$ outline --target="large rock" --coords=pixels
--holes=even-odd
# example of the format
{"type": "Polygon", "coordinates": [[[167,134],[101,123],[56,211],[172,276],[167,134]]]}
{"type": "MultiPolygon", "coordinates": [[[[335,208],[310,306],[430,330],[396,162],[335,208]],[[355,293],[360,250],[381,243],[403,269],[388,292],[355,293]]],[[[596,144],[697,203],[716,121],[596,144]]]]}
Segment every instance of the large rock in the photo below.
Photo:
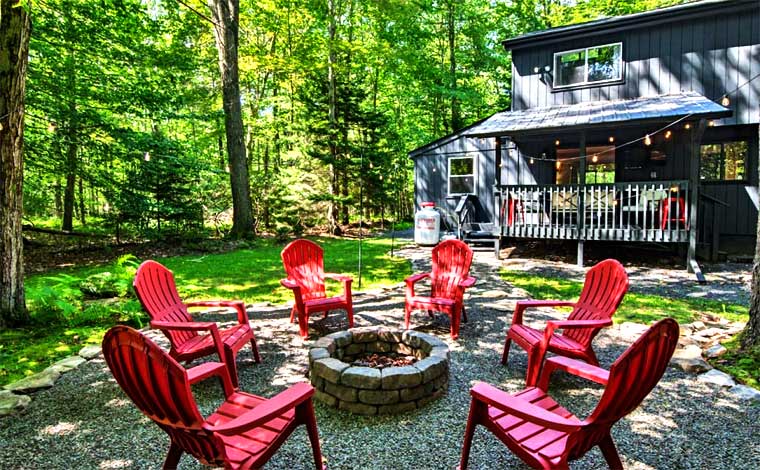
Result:
{"type": "Polygon", "coordinates": [[[0,417],[24,411],[31,401],[30,396],[15,394],[6,390],[2,390],[0,393],[0,417]]]}
{"type": "Polygon", "coordinates": [[[101,354],[102,350],[99,345],[89,345],[81,349],[78,354],[85,359],[89,360],[94,358],[101,354]]]}
{"type": "Polygon", "coordinates": [[[718,385],[722,387],[733,387],[736,385],[735,382],[731,376],[723,372],[716,369],[714,369],[698,376],[697,378],[699,381],[713,384],[718,385]]]}
{"type": "Polygon", "coordinates": [[[337,359],[331,358],[327,358],[323,359],[317,360],[312,364],[313,372],[328,381],[336,384],[340,382],[340,377],[342,372],[349,367],[349,365],[337,359]]]}
{"type": "Polygon", "coordinates": [[[721,356],[728,352],[727,348],[720,344],[715,344],[703,352],[704,356],[708,358],[716,358],[721,356]]]}
{"type": "Polygon", "coordinates": [[[412,366],[404,366],[400,367],[395,367],[387,368],[382,370],[382,388],[388,390],[392,390],[417,386],[422,382],[422,373],[416,368],[412,366]]]}
{"type": "Polygon", "coordinates": [[[684,371],[689,373],[696,374],[708,371],[713,368],[707,362],[700,358],[678,358],[674,357],[671,361],[671,365],[672,364],[684,371]]]}
{"type": "Polygon", "coordinates": [[[377,369],[368,367],[353,366],[344,370],[340,379],[340,383],[349,387],[364,389],[377,389],[381,387],[381,371],[377,369]]]}
{"type": "Polygon", "coordinates": [[[744,401],[760,402],[760,391],[748,386],[744,385],[737,385],[730,388],[727,392],[744,401]]]}
{"type": "Polygon", "coordinates": [[[49,369],[62,373],[68,372],[76,368],[83,363],[88,362],[82,357],[78,355],[74,356],[70,356],[59,361],[58,361],[48,368],[49,369]]]}
{"type": "Polygon", "coordinates": [[[39,373],[27,377],[19,381],[5,386],[4,389],[17,393],[27,393],[52,387],[57,379],[60,377],[60,372],[48,368],[39,373]]]}

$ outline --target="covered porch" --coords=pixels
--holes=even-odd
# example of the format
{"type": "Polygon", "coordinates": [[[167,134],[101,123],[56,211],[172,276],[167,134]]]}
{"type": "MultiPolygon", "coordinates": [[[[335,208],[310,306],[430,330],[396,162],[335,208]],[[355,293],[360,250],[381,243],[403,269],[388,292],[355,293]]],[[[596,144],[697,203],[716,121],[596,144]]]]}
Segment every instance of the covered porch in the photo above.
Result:
{"type": "Polygon", "coordinates": [[[498,233],[505,237],[541,239],[576,240],[578,244],[578,264],[583,265],[583,247],[586,240],[628,242],[687,243],[687,269],[701,276],[696,260],[697,242],[712,243],[709,254],[717,251],[717,231],[711,230],[720,201],[700,193],[700,144],[705,131],[715,124],[714,120],[730,115],[730,110],[696,93],[682,93],[627,100],[574,104],[499,113],[468,130],[468,136],[495,139],[494,208],[499,208],[495,218],[498,233]],[[707,205],[714,220],[698,220],[707,205]]]}

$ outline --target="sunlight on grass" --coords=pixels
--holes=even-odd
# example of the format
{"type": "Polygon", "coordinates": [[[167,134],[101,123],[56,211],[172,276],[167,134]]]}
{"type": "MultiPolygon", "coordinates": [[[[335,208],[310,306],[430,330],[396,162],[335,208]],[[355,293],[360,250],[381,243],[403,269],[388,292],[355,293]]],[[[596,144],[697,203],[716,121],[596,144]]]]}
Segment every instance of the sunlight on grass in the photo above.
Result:
{"type": "MultiPolygon", "coordinates": [[[[723,303],[715,300],[699,299],[670,298],[653,295],[634,293],[628,291],[621,305],[613,318],[616,324],[627,321],[647,324],[665,317],[672,317],[680,323],[688,323],[698,319],[700,313],[720,316],[732,321],[746,321],[747,315],[747,307],[740,305],[723,303]]],[[[574,300],[579,297],[583,283],[569,280],[539,276],[517,271],[501,271],[500,275],[506,281],[515,286],[527,290],[534,299],[545,300],[549,299],[564,300],[574,300]]]]}
{"type": "Polygon", "coordinates": [[[719,358],[708,360],[714,367],[731,375],[739,381],[749,386],[760,389],[760,346],[750,350],[744,350],[740,349],[740,335],[736,335],[730,340],[722,344],[728,349],[728,352],[719,358]]]}

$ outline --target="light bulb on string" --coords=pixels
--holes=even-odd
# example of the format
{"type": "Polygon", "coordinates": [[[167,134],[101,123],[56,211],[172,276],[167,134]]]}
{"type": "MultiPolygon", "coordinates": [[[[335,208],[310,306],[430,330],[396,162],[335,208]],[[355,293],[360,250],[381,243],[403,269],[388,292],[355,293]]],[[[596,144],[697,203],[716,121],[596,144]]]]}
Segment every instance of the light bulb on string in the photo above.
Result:
{"type": "Polygon", "coordinates": [[[145,152],[144,157],[144,161],[150,161],[150,156],[149,152],[145,152]]]}
{"type": "Polygon", "coordinates": [[[556,163],[556,168],[558,171],[561,167],[561,163],[562,162],[558,161],[556,163]]]}
{"type": "Polygon", "coordinates": [[[730,100],[728,96],[724,96],[721,101],[721,105],[725,107],[729,106],[730,104],[730,100]]]}
{"type": "Polygon", "coordinates": [[[560,144],[560,140],[558,139],[556,140],[555,141],[555,146],[559,146],[560,144]]]}
{"type": "Polygon", "coordinates": [[[614,143],[615,139],[615,137],[614,136],[610,136],[608,139],[609,143],[614,143]]]}
{"type": "Polygon", "coordinates": [[[1,132],[4,128],[2,122],[0,122],[0,130],[1,132]]]}
{"type": "Polygon", "coordinates": [[[715,122],[714,120],[710,120],[709,122],[708,120],[708,125],[709,127],[713,127],[715,126],[715,122]]]}
{"type": "Polygon", "coordinates": [[[226,165],[225,170],[228,173],[230,173],[230,166],[228,165],[226,165]]]}
{"type": "Polygon", "coordinates": [[[687,131],[688,130],[691,128],[691,124],[690,123],[686,123],[684,127],[687,131]]]}
{"type": "Polygon", "coordinates": [[[374,166],[372,162],[369,163],[369,168],[372,169],[374,168],[374,166]]]}
{"type": "Polygon", "coordinates": [[[598,161],[598,155],[594,154],[592,157],[592,161],[593,163],[597,163],[598,161]]]}
{"type": "Polygon", "coordinates": [[[534,158],[532,157],[531,156],[529,164],[530,163],[532,166],[534,163],[534,158]]]}
{"type": "Polygon", "coordinates": [[[646,146],[650,146],[652,143],[649,133],[645,136],[644,143],[646,146]]]}
{"type": "Polygon", "coordinates": [[[672,133],[670,130],[667,130],[664,135],[665,139],[669,139],[671,137],[672,133]]]}
{"type": "Polygon", "coordinates": [[[383,175],[381,175],[383,174],[379,175],[379,180],[382,181],[383,181],[383,175]]]}

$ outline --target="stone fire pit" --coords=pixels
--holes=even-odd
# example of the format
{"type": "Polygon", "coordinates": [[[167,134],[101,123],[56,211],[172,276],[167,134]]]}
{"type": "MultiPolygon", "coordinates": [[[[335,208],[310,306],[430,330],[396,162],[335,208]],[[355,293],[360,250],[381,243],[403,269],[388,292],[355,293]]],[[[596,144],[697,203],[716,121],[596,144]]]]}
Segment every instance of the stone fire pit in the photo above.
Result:
{"type": "Polygon", "coordinates": [[[310,379],[316,390],[315,398],[326,405],[358,414],[367,415],[403,413],[421,407],[444,394],[448,387],[449,361],[449,350],[447,344],[431,335],[409,330],[405,331],[378,327],[356,328],[328,335],[316,341],[309,353],[310,379]],[[379,368],[351,365],[353,361],[372,353],[405,356],[417,361],[410,365],[379,368]]]}

